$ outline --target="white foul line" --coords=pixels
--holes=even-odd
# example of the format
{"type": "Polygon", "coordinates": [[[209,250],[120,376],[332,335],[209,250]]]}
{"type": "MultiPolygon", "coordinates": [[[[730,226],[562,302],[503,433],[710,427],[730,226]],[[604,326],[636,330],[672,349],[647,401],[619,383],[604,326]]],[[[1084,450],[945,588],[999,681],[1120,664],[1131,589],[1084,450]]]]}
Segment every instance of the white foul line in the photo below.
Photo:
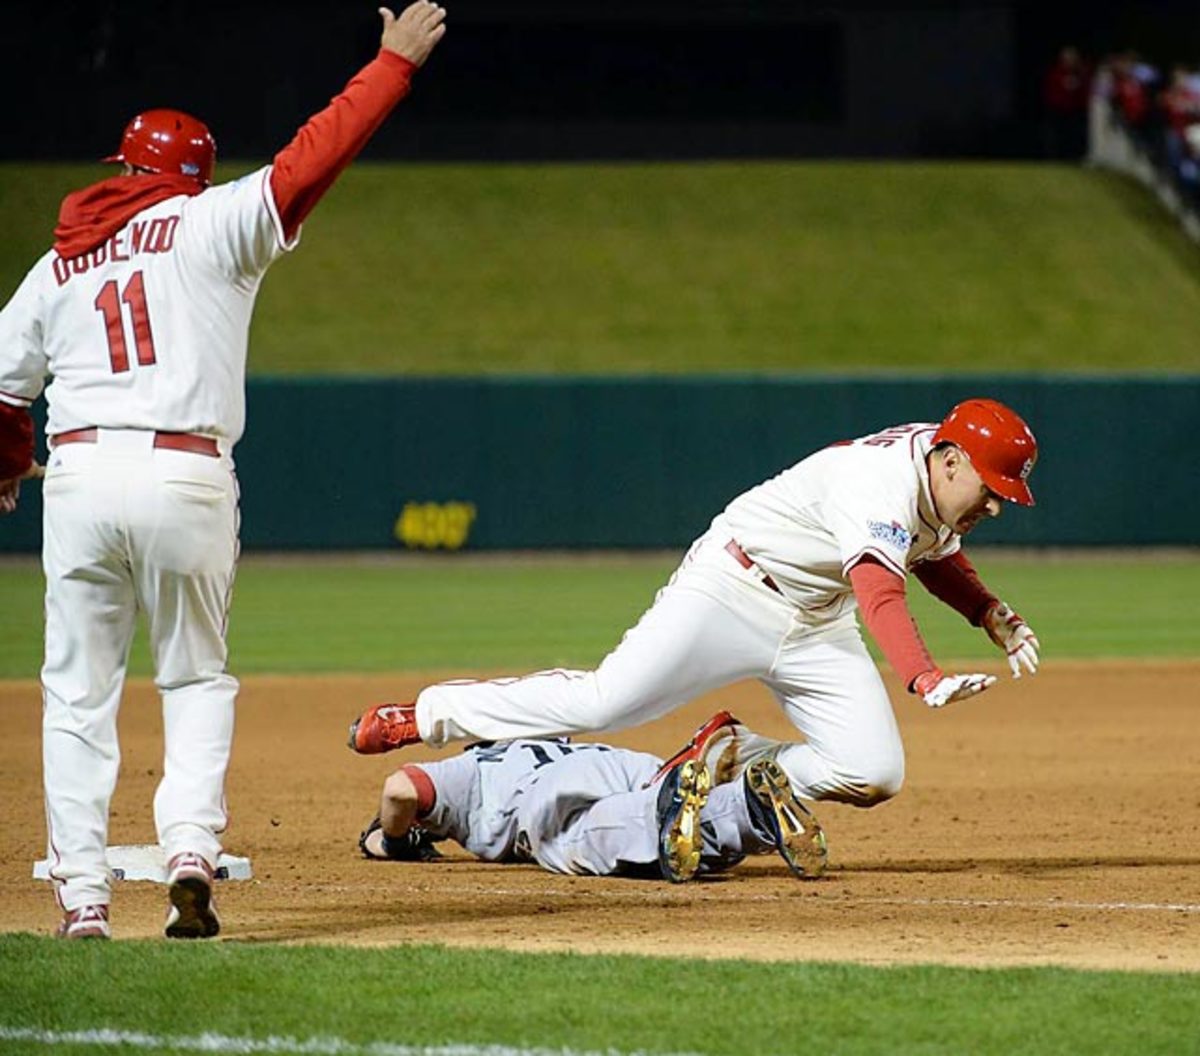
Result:
{"type": "Polygon", "coordinates": [[[1190,903],[1087,902],[1083,901],[1051,899],[1031,900],[971,898],[895,898],[877,897],[851,900],[857,902],[875,904],[980,908],[1057,909],[1113,911],[1200,913],[1200,904],[1190,903]]]}
{"type": "MultiPolygon", "coordinates": [[[[229,1054],[314,1054],[318,1056],[650,1056],[640,1051],[622,1054],[611,1048],[602,1053],[570,1049],[521,1048],[497,1044],[453,1044],[437,1046],[406,1045],[387,1042],[353,1043],[340,1038],[322,1037],[300,1039],[284,1036],[270,1036],[263,1038],[230,1036],[209,1032],[192,1036],[155,1035],[137,1031],[128,1031],[105,1028],[75,1031],[55,1031],[27,1028],[0,1026],[0,1041],[20,1041],[55,1047],[67,1045],[101,1047],[121,1046],[148,1049],[168,1049],[193,1052],[229,1054]]],[[[696,1054],[663,1054],[663,1056],[696,1056],[696,1054]]]]}
{"type": "MultiPolygon", "coordinates": [[[[1168,912],[1189,914],[1200,913],[1200,903],[1093,902],[1050,898],[1042,899],[879,897],[850,895],[821,891],[819,883],[802,882],[794,888],[796,894],[803,892],[815,898],[805,903],[811,907],[822,901],[832,905],[887,905],[923,907],[984,908],[1036,910],[1069,910],[1115,912],[1168,912]]],[[[771,893],[741,894],[710,891],[701,886],[656,892],[660,901],[678,905],[701,903],[783,902],[792,900],[796,895],[771,893]]],[[[489,887],[488,896],[534,899],[550,896],[625,901],[635,900],[630,892],[617,889],[583,891],[554,888],[527,890],[489,887]]],[[[438,893],[478,897],[478,888],[438,885],[438,893]]],[[[635,899],[640,905],[646,902],[644,888],[635,899]]]]}

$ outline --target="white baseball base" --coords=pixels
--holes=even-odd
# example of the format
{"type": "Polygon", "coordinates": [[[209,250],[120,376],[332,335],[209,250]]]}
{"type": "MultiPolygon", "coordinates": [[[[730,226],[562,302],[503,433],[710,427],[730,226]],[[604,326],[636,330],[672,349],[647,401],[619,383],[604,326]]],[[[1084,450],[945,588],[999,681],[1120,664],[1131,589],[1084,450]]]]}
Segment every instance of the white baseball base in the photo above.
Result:
{"type": "MultiPolygon", "coordinates": [[[[160,883],[166,883],[166,870],[162,847],[155,845],[126,845],[122,846],[109,846],[106,850],[106,858],[114,879],[149,881],[160,883]]],[[[250,879],[252,875],[250,860],[244,857],[231,856],[223,853],[219,857],[214,876],[219,880],[241,880],[250,879]]],[[[49,880],[50,861],[46,859],[33,863],[33,879],[49,880]]]]}

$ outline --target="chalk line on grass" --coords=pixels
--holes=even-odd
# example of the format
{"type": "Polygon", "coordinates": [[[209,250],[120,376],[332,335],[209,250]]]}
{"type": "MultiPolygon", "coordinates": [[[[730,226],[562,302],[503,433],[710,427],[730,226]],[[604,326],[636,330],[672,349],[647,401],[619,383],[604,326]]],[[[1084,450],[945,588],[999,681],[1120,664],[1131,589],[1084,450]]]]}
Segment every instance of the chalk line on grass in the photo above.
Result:
{"type": "MultiPolygon", "coordinates": [[[[0,1025],[0,1042],[12,1041],[57,1048],[61,1046],[176,1050],[180,1051],[254,1056],[258,1054],[299,1054],[315,1056],[651,1056],[639,1050],[624,1053],[611,1048],[598,1052],[565,1048],[527,1048],[498,1044],[407,1045],[389,1042],[356,1043],[334,1037],[318,1037],[303,1039],[273,1035],[262,1038],[225,1035],[212,1032],[189,1036],[159,1035],[145,1032],[108,1028],[68,1031],[58,1031],[0,1025]]],[[[677,1053],[660,1056],[698,1056],[677,1053]]]]}

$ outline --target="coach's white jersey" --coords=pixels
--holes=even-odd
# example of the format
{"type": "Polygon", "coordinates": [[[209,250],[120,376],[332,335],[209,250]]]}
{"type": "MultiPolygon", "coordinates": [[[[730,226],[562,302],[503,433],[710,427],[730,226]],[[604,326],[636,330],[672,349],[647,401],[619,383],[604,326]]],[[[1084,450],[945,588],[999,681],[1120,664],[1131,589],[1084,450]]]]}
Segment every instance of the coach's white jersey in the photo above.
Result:
{"type": "Polygon", "coordinates": [[[825,448],[736,498],[713,522],[712,532],[734,539],[777,584],[784,595],[815,621],[834,620],[855,606],[847,571],[867,553],[902,576],[919,561],[946,557],[960,549],[960,537],[938,521],[932,501],[926,460],[937,424],[912,423],[825,448]]]}
{"type": "Polygon", "coordinates": [[[244,377],[251,312],[264,271],[294,242],[287,244],[269,185],[269,166],[233,182],[212,187],[195,196],[178,195],[148,207],[97,248],[66,262],[52,249],[37,262],[0,316],[0,400],[27,406],[39,397],[45,372],[54,376],[47,389],[49,435],[90,426],[198,433],[220,438],[228,450],[239,440],[244,428],[244,377]]]}

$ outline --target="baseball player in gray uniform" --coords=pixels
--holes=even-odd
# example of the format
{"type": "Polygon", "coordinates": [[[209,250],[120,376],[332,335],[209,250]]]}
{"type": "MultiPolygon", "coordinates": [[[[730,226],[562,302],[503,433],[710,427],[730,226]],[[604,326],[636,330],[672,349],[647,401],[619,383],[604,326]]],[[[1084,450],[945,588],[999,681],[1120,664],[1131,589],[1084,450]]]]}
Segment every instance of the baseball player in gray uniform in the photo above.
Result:
{"type": "MultiPolygon", "coordinates": [[[[827,858],[825,838],[817,819],[795,796],[776,762],[762,758],[748,767],[743,779],[709,789],[700,761],[689,756],[696,739],[671,766],[656,756],[596,743],[571,743],[564,739],[521,739],[471,745],[459,756],[440,761],[405,765],[386,779],[379,813],[359,837],[362,854],[379,859],[418,860],[437,856],[432,841],[451,839],[482,860],[496,862],[533,862],[550,872],[578,875],[660,877],[676,882],[733,867],[746,855],[778,851],[794,875],[808,880],[823,874],[827,858]],[[691,787],[697,794],[677,796],[680,787],[691,787]]],[[[698,730],[697,739],[730,730],[737,720],[722,711],[698,730]]]]}
{"type": "Polygon", "coordinates": [[[907,574],[986,633],[1005,652],[1014,678],[1036,670],[1040,644],[1027,622],[986,588],[961,549],[962,537],[984,518],[999,516],[1004,503],[1034,504],[1027,480],[1037,458],[1036,438],[1015,411],[992,399],[968,399],[937,423],[909,423],[829,446],[733,500],[691,548],[650,609],[594,671],[548,670],[520,678],[448,682],[428,687],[412,703],[372,705],[351,724],[350,748],[367,755],[422,741],[435,747],[457,739],[506,739],[628,727],[657,718],[697,695],[738,680],[755,677],[769,689],[804,740],[778,744],[739,728],[733,767],[718,762],[704,743],[695,747],[718,785],[766,753],[781,765],[797,795],[807,800],[833,799],[868,808],[897,794],[904,777],[904,748],[888,696],[856,622],[856,608],[905,688],[936,709],[985,691],[997,680],[989,673],[945,673],[931,658],[907,607],[907,574]]]}
{"type": "Polygon", "coordinates": [[[123,165],[122,173],[69,195],[62,204],[53,247],[36,263],[0,314],[0,513],[14,509],[21,480],[38,475],[28,408],[46,388],[50,455],[45,469],[44,566],[46,576],[43,751],[50,871],[64,915],[58,933],[65,938],[109,938],[110,881],[105,858],[109,804],[118,773],[117,715],[136,612],[145,611],[164,720],[165,760],[153,810],[169,883],[168,938],[210,937],[220,930],[211,885],[227,817],[224,793],[238,683],[226,670],[226,622],[238,550],[238,507],[232,452],[243,432],[245,367],[251,313],[264,272],[299,240],[302,221],[409,89],[412,77],[444,33],[443,8],[418,0],[397,18],[385,8],[380,52],[266,167],[231,183],[211,187],[216,147],[207,127],[177,110],[149,110],[132,119],[111,162],[123,165]]]}

